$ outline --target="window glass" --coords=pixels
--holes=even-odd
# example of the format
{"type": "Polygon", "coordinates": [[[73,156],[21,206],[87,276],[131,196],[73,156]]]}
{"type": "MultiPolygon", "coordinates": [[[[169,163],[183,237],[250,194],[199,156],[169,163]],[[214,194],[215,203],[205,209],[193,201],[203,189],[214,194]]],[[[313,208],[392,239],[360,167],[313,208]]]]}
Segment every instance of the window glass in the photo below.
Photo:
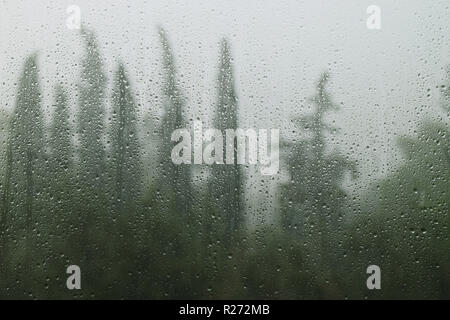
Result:
{"type": "Polygon", "coordinates": [[[347,299],[450,299],[450,179],[449,137],[450,79],[450,6],[447,0],[351,1],[205,1],[86,1],[4,1],[0,5],[0,298],[65,299],[347,299]]]}

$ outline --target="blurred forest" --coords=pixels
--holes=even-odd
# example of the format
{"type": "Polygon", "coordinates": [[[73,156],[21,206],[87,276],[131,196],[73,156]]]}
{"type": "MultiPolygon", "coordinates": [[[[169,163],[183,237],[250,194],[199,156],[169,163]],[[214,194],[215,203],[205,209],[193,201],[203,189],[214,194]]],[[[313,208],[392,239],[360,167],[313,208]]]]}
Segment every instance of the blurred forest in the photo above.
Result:
{"type": "MultiPolygon", "coordinates": [[[[0,197],[0,298],[107,299],[351,299],[450,298],[450,160],[449,156],[450,68],[446,82],[441,85],[441,120],[423,119],[414,136],[399,136],[398,143],[404,160],[358,199],[352,199],[342,186],[346,176],[358,177],[357,162],[336,150],[325,137],[339,132],[325,121],[326,115],[345,107],[335,103],[327,87],[330,74],[318,75],[316,91],[310,100],[313,113],[290,115],[298,137],[283,140],[282,163],[290,178],[278,186],[277,223],[248,227],[246,211],[249,202],[245,187],[248,176],[247,167],[242,165],[215,165],[202,167],[208,174],[205,184],[194,180],[193,166],[173,164],[170,155],[175,143],[169,140],[174,129],[189,127],[186,100],[179,85],[173,51],[166,32],[159,28],[163,79],[160,89],[164,112],[157,127],[145,128],[137,118],[139,105],[124,62],[118,62],[110,91],[96,34],[83,28],[81,34],[85,49],[80,68],[76,106],[70,106],[67,89],[63,83],[55,83],[52,120],[48,126],[44,120],[38,58],[36,54],[27,57],[18,78],[16,100],[12,111],[0,113],[2,166],[0,197]],[[366,289],[366,269],[371,264],[380,265],[382,273],[382,290],[366,289]],[[66,289],[66,267],[74,264],[81,267],[82,290],[66,289]],[[153,131],[158,144],[149,152],[157,159],[150,167],[144,157],[143,131],[153,131]],[[104,118],[108,107],[112,110],[111,117],[104,118]],[[76,122],[70,122],[74,110],[76,122]],[[154,179],[147,179],[149,169],[154,179]]],[[[239,128],[238,105],[230,44],[225,38],[218,49],[217,93],[213,126],[221,130],[239,128]]]]}

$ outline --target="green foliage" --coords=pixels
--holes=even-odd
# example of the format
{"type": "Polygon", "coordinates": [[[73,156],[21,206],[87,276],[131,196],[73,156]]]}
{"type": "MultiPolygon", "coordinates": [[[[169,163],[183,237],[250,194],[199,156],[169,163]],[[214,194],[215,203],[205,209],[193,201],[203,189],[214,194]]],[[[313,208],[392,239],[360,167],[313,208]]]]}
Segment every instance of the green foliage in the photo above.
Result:
{"type": "Polygon", "coordinates": [[[78,263],[86,265],[88,270],[84,273],[89,289],[94,288],[99,280],[97,276],[104,268],[101,264],[105,264],[109,254],[107,241],[110,230],[110,219],[104,219],[108,214],[108,191],[111,190],[107,176],[106,151],[104,140],[105,131],[104,127],[105,105],[107,81],[99,48],[95,34],[89,30],[82,27],[81,34],[85,49],[81,64],[81,73],[78,88],[77,134],[79,139],[78,154],[79,164],[76,169],[76,192],[72,196],[75,201],[74,214],[75,233],[72,240],[73,247],[69,259],[78,263]]]}
{"type": "Polygon", "coordinates": [[[159,208],[166,211],[170,214],[175,214],[178,216],[189,216],[192,204],[191,199],[192,194],[191,181],[191,173],[190,166],[182,165],[175,165],[171,159],[171,151],[176,142],[171,141],[171,136],[173,131],[180,128],[185,128],[187,124],[184,116],[185,100],[179,87],[173,53],[168,38],[164,29],[160,28],[159,33],[163,56],[163,83],[162,87],[163,103],[163,115],[160,128],[160,138],[161,144],[158,151],[159,158],[157,170],[159,174],[159,180],[157,183],[158,193],[160,197],[160,203],[164,203],[165,209],[159,208]]]}
{"type": "Polygon", "coordinates": [[[287,166],[291,176],[290,181],[281,187],[281,222],[286,231],[295,232],[300,240],[306,243],[305,247],[311,256],[310,260],[317,273],[323,275],[323,281],[329,283],[330,288],[326,290],[337,291],[338,287],[337,274],[339,261],[342,251],[336,244],[337,240],[342,236],[346,202],[346,193],[341,186],[346,172],[356,173],[356,167],[354,163],[336,151],[327,151],[326,134],[337,129],[332,128],[324,121],[328,112],[338,110],[338,106],[333,102],[326,88],[330,75],[324,72],[317,83],[317,93],[311,100],[315,107],[312,114],[295,119],[296,124],[302,129],[307,130],[310,135],[309,139],[285,143],[289,148],[290,154],[287,159],[287,166]]]}
{"type": "Polygon", "coordinates": [[[121,215],[136,211],[136,206],[138,203],[140,190],[142,189],[140,181],[140,175],[144,169],[141,168],[140,149],[137,134],[137,127],[136,104],[130,90],[130,84],[123,65],[124,64],[120,64],[116,72],[112,98],[113,104],[113,110],[111,124],[111,158],[110,162],[114,171],[113,175],[114,183],[114,198],[116,214],[121,215]]]}
{"type": "Polygon", "coordinates": [[[364,259],[366,255],[384,267],[384,273],[389,277],[385,282],[382,298],[447,298],[449,293],[449,280],[448,276],[450,256],[448,249],[450,244],[449,231],[449,197],[450,183],[449,142],[450,132],[448,126],[440,122],[424,121],[417,130],[417,137],[403,137],[398,140],[404,155],[404,162],[394,173],[378,182],[375,187],[376,192],[368,196],[369,200],[367,206],[368,216],[360,219],[356,222],[358,246],[369,250],[366,254],[358,256],[355,260],[364,259]]]}
{"type": "MultiPolygon", "coordinates": [[[[219,236],[225,244],[230,245],[234,234],[241,229],[244,223],[244,203],[243,199],[244,189],[244,180],[241,166],[237,164],[237,139],[234,137],[234,165],[224,165],[216,164],[211,166],[211,175],[209,188],[213,201],[210,202],[210,214],[216,218],[209,222],[215,225],[211,226],[211,230],[222,229],[219,236]]],[[[214,118],[214,127],[224,133],[226,129],[238,129],[238,114],[237,99],[235,89],[235,85],[230,47],[227,40],[223,39],[221,43],[220,59],[217,85],[218,89],[218,94],[216,110],[214,118]]],[[[223,143],[223,159],[227,158],[226,147],[226,143],[223,143]]]]}
{"type": "Polygon", "coordinates": [[[45,185],[44,169],[45,165],[43,117],[41,107],[41,92],[39,82],[39,73],[37,63],[37,55],[33,54],[26,59],[23,70],[18,83],[18,92],[11,121],[7,150],[6,170],[3,194],[2,223],[2,264],[7,276],[7,286],[11,285],[13,290],[20,290],[20,286],[33,286],[37,276],[30,270],[39,269],[36,265],[39,255],[37,251],[44,248],[36,245],[40,235],[40,223],[46,220],[43,215],[42,208],[44,203],[45,185]],[[24,281],[16,286],[10,276],[13,270],[16,276],[21,276],[24,281]],[[8,239],[8,243],[4,242],[8,239]]]}

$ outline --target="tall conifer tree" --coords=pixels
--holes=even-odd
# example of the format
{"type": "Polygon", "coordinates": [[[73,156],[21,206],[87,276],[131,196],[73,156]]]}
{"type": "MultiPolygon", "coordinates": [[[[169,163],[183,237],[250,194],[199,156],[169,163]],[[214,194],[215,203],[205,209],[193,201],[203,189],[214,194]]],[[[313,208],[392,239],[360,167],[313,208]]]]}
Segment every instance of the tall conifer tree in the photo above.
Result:
{"type": "Polygon", "coordinates": [[[290,153],[287,159],[288,170],[291,177],[289,182],[284,184],[281,189],[281,199],[282,203],[281,214],[282,224],[286,230],[296,230],[301,238],[309,244],[307,248],[318,271],[321,275],[322,283],[329,280],[329,285],[323,287],[323,296],[336,296],[339,285],[335,280],[336,261],[341,251],[335,244],[342,231],[346,200],[346,193],[342,186],[345,173],[350,172],[356,174],[356,164],[342,155],[336,150],[328,150],[326,135],[338,130],[327,124],[326,117],[331,111],[336,111],[340,108],[333,100],[327,88],[329,73],[323,73],[318,81],[316,94],[310,100],[316,109],[310,114],[296,119],[296,124],[302,129],[309,133],[309,138],[288,144],[290,153]]]}
{"type": "Polygon", "coordinates": [[[82,29],[81,33],[84,41],[85,49],[85,54],[81,63],[81,74],[80,81],[78,85],[79,93],[78,133],[79,137],[80,177],[84,191],[84,197],[87,202],[95,202],[95,198],[100,196],[100,190],[104,187],[105,177],[105,147],[103,143],[105,107],[105,92],[107,81],[103,68],[103,63],[96,37],[94,33],[86,29],[82,29]]]}
{"type": "MultiPolygon", "coordinates": [[[[215,210],[222,219],[218,224],[223,224],[225,228],[224,232],[225,242],[229,244],[231,240],[233,232],[240,229],[244,221],[243,214],[244,209],[243,202],[243,174],[240,167],[237,163],[237,142],[235,137],[234,144],[233,156],[235,163],[231,165],[216,164],[212,166],[211,175],[210,189],[212,193],[212,203],[215,210]]],[[[221,130],[223,133],[227,129],[238,129],[238,105],[236,93],[231,52],[230,46],[227,40],[223,39],[221,43],[217,83],[218,92],[216,110],[214,117],[214,128],[221,130]]],[[[226,159],[226,143],[223,143],[223,159],[226,159]]]]}
{"type": "Polygon", "coordinates": [[[190,166],[184,165],[177,165],[172,162],[171,155],[172,149],[176,142],[171,141],[171,136],[174,130],[186,127],[185,112],[185,99],[179,86],[173,53],[166,33],[164,29],[159,29],[160,40],[163,52],[163,114],[160,131],[161,135],[161,144],[159,154],[159,185],[163,191],[163,197],[168,196],[172,198],[169,211],[186,216],[191,212],[192,201],[191,180],[191,173],[190,166]]]}
{"type": "Polygon", "coordinates": [[[37,62],[37,55],[33,54],[26,59],[23,71],[19,79],[18,88],[11,125],[7,165],[7,169],[11,174],[7,173],[7,202],[7,208],[13,212],[13,219],[17,225],[12,227],[17,234],[23,234],[25,241],[25,259],[24,264],[25,278],[32,274],[32,263],[36,247],[36,232],[35,223],[44,217],[38,217],[42,212],[44,189],[44,179],[43,174],[45,154],[45,146],[43,126],[43,116],[41,107],[42,97],[39,81],[39,72],[37,62]],[[22,223],[24,228],[19,228],[22,223]]]}
{"type": "Polygon", "coordinates": [[[113,176],[115,192],[115,208],[119,214],[127,214],[131,211],[135,211],[140,192],[141,183],[140,183],[142,172],[139,143],[138,141],[136,124],[137,120],[136,111],[136,103],[133,97],[129,81],[123,64],[119,64],[118,68],[115,75],[112,99],[113,105],[113,109],[111,131],[111,147],[112,155],[111,160],[114,172],[113,176]]]}

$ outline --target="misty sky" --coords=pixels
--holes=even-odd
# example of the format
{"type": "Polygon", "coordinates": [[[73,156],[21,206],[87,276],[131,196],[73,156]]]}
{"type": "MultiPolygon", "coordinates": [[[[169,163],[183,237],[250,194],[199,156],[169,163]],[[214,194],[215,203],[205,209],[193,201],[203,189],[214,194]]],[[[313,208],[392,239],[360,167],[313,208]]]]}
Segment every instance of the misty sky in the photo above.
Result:
{"type": "Polygon", "coordinates": [[[439,85],[443,84],[445,66],[450,63],[450,0],[415,0],[283,1],[243,0],[214,1],[210,0],[186,1],[153,0],[145,1],[86,1],[0,0],[0,88],[2,109],[10,109],[14,102],[15,87],[25,56],[38,50],[45,106],[51,106],[55,81],[64,81],[70,89],[73,105],[82,49],[79,33],[66,27],[67,5],[75,4],[81,8],[82,23],[97,32],[110,81],[117,61],[121,60],[126,63],[137,98],[142,107],[142,111],[157,110],[161,76],[160,49],[156,26],[161,25],[167,30],[175,55],[183,90],[188,99],[188,106],[193,119],[198,118],[206,122],[210,120],[210,111],[216,97],[215,86],[220,38],[225,37],[231,40],[242,127],[279,128],[282,136],[291,137],[292,127],[289,117],[309,111],[308,99],[314,92],[314,86],[321,72],[328,70],[332,75],[330,89],[337,103],[342,104],[340,112],[330,117],[341,130],[335,139],[333,145],[357,160],[363,176],[352,187],[364,187],[369,177],[378,177],[389,172],[387,161],[398,158],[394,137],[399,134],[413,133],[420,119],[426,116],[433,117],[439,113],[439,85]],[[381,7],[382,30],[370,30],[366,28],[366,8],[373,3],[381,7]]]}

